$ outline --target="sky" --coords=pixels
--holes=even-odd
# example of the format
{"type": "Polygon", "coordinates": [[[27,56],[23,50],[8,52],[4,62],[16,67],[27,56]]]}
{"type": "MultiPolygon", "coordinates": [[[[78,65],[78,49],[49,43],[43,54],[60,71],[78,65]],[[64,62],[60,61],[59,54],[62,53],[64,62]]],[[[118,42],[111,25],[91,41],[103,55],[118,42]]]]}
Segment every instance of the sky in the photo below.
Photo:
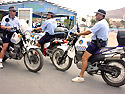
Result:
{"type": "Polygon", "coordinates": [[[48,0],[46,1],[55,2],[53,3],[59,4],[63,6],[67,6],[65,7],[70,8],[73,10],[77,11],[79,13],[77,14],[84,15],[94,15],[94,12],[98,10],[99,9],[104,9],[106,11],[113,10],[125,7],[125,0],[48,0]]]}
{"type": "MultiPolygon", "coordinates": [[[[76,11],[78,15],[81,15],[79,16],[84,15],[82,16],[87,15],[95,15],[94,12],[95,12],[99,9],[104,9],[106,11],[113,10],[125,7],[125,0],[45,0],[47,1],[58,4],[64,7],[70,8],[72,10],[76,11]]],[[[8,0],[0,0],[1,1],[10,1],[8,0]]],[[[22,1],[22,0],[13,0],[14,1],[22,1]]],[[[23,0],[23,1],[25,1],[27,0],[23,0]]],[[[9,0],[11,1],[13,1],[11,0],[9,0]]]]}

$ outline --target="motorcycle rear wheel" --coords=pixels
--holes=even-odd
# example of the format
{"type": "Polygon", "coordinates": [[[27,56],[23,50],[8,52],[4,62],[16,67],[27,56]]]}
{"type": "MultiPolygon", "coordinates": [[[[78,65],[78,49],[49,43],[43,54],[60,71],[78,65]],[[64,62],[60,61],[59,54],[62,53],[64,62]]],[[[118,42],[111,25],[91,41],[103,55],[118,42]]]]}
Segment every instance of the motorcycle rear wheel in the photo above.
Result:
{"type": "Polygon", "coordinates": [[[68,70],[70,68],[72,64],[72,59],[69,57],[68,56],[62,60],[64,61],[61,62],[61,64],[58,64],[59,59],[61,58],[64,53],[65,52],[61,49],[58,48],[53,52],[52,57],[52,62],[57,70],[64,71],[68,70]]]}
{"type": "Polygon", "coordinates": [[[33,48],[29,50],[28,53],[30,60],[30,62],[29,62],[27,54],[24,55],[24,63],[28,70],[32,72],[38,72],[40,69],[41,71],[41,69],[43,66],[43,56],[40,50],[38,49],[33,49],[33,48]]]}
{"type": "Polygon", "coordinates": [[[108,61],[107,64],[113,66],[120,68],[121,70],[120,71],[116,68],[110,70],[112,70],[112,74],[107,73],[103,71],[101,71],[101,73],[102,77],[107,84],[115,87],[119,87],[125,84],[125,62],[121,60],[122,61],[108,61]]]}

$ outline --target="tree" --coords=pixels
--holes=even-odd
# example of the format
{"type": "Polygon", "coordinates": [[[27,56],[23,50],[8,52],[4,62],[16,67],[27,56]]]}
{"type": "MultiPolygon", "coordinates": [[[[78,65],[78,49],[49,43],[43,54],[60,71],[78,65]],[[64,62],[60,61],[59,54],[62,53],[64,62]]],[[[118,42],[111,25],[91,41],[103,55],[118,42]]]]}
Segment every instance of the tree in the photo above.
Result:
{"type": "Polygon", "coordinates": [[[120,26],[121,25],[117,25],[116,28],[119,28],[120,26]]]}
{"type": "Polygon", "coordinates": [[[73,20],[72,22],[70,19],[69,19],[65,19],[64,22],[65,28],[70,29],[74,26],[73,20]]]}
{"type": "Polygon", "coordinates": [[[96,19],[91,19],[91,24],[93,25],[97,22],[96,19]]]}
{"type": "Polygon", "coordinates": [[[125,29],[125,21],[122,20],[121,22],[123,25],[125,29]]]}
{"type": "Polygon", "coordinates": [[[0,12],[0,22],[2,19],[2,14],[0,12]]]}
{"type": "MultiPolygon", "coordinates": [[[[84,22],[86,22],[86,18],[85,20],[84,16],[81,20],[84,22]]],[[[82,24],[85,25],[86,28],[86,24],[82,24]]]]}
{"type": "Polygon", "coordinates": [[[69,28],[70,20],[69,19],[65,19],[64,22],[65,27],[68,28],[69,28]]]}
{"type": "Polygon", "coordinates": [[[109,18],[106,18],[106,21],[108,22],[110,29],[112,24],[111,25],[109,18]]]}
{"type": "Polygon", "coordinates": [[[84,18],[81,19],[83,20],[81,21],[86,22],[86,19],[84,18]]]}

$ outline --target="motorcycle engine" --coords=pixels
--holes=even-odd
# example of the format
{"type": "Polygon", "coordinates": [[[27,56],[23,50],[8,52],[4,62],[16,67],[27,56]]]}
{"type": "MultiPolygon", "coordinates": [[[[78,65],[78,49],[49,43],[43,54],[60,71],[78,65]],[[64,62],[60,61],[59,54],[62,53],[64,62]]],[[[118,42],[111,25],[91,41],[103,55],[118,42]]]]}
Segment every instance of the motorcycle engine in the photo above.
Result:
{"type": "Polygon", "coordinates": [[[10,45],[9,50],[9,57],[14,59],[18,59],[18,60],[22,58],[23,57],[22,50],[23,49],[21,49],[19,44],[15,45],[17,44],[14,44],[14,47],[11,47],[10,45]]]}
{"type": "Polygon", "coordinates": [[[75,60],[74,61],[78,68],[81,69],[82,63],[82,57],[84,53],[84,51],[77,51],[75,56],[75,60]]]}
{"type": "Polygon", "coordinates": [[[82,57],[84,53],[84,51],[77,51],[75,57],[76,55],[76,57],[78,61],[82,60],[82,57]]]}

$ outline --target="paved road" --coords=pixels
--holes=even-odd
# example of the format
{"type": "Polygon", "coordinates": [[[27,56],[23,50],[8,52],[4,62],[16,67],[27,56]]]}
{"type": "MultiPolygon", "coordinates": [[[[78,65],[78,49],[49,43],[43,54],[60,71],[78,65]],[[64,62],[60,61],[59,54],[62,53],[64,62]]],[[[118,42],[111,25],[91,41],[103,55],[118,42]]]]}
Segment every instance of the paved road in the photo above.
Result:
{"type": "Polygon", "coordinates": [[[43,68],[37,73],[33,73],[28,71],[25,66],[23,62],[23,60],[19,61],[13,60],[8,60],[3,64],[5,65],[4,69],[0,70],[0,94],[125,94],[125,85],[119,88],[113,87],[106,84],[101,77],[102,76],[91,76],[86,73],[85,76],[85,82],[83,83],[75,83],[71,82],[71,79],[76,76],[77,76],[80,71],[80,70],[77,69],[75,65],[72,65],[72,66],[68,71],[64,72],[57,71],[50,61],[49,58],[45,58],[45,62],[43,68]]]}

